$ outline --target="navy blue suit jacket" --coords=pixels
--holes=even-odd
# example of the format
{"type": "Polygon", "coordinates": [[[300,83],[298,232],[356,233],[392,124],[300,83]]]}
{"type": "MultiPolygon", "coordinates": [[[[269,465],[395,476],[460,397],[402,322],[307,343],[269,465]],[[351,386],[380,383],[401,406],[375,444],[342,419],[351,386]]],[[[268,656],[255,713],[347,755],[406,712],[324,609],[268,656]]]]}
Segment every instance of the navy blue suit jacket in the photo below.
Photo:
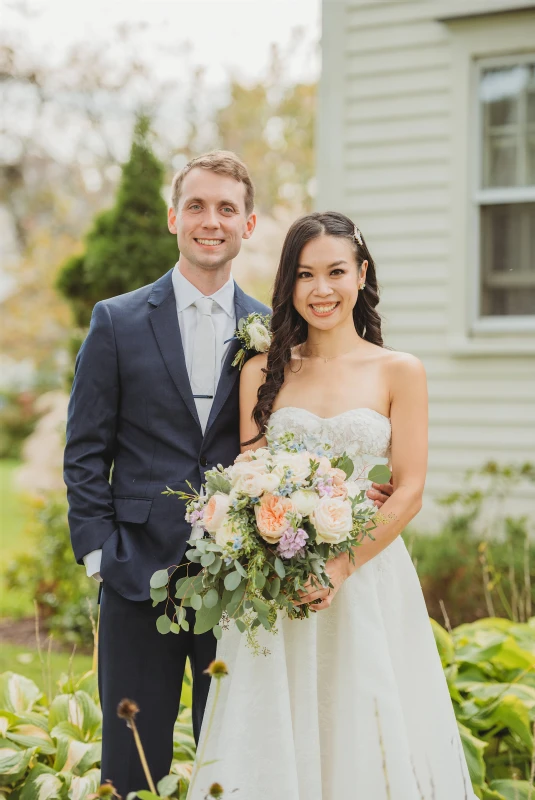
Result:
{"type": "MultiPolygon", "coordinates": [[[[233,339],[225,360],[204,437],[199,422],[186,368],[170,271],[153,284],[95,305],[89,333],[78,355],[68,414],[64,470],[69,506],[69,522],[73,549],[78,564],[92,550],[102,548],[101,574],[104,581],[128,600],[148,599],[150,577],[155,570],[182,563],[191,529],[184,519],[185,505],[175,497],[162,496],[165,487],[189,491],[186,480],[199,489],[206,470],[218,464],[230,465],[239,452],[239,369],[230,365],[241,344],[233,339]]],[[[269,309],[235,286],[236,322],[253,312],[269,313],[269,309]]]]}

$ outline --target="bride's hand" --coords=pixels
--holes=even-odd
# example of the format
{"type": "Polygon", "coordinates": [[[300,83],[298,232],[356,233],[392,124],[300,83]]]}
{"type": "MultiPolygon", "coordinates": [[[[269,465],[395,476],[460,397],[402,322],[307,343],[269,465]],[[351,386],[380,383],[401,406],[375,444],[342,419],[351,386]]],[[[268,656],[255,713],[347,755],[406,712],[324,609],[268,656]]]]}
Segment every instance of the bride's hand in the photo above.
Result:
{"type": "Polygon", "coordinates": [[[307,603],[314,603],[310,608],[313,611],[321,610],[329,607],[338,591],[344,582],[351,574],[350,562],[347,554],[342,554],[330,560],[326,564],[326,569],[333,587],[319,587],[313,577],[309,578],[304,591],[300,591],[301,599],[295,605],[302,605],[307,603]],[[322,601],[315,603],[318,600],[322,601]]]}

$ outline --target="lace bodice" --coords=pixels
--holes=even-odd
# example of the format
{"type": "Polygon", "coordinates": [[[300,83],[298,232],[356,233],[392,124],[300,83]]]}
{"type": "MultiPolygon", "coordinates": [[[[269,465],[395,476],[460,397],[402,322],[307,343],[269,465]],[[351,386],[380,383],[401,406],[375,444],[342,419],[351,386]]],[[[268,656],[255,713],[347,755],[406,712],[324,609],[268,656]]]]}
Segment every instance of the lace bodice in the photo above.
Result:
{"type": "Polygon", "coordinates": [[[276,439],[289,432],[294,434],[295,441],[312,451],[325,447],[329,455],[338,456],[345,452],[358,463],[364,456],[371,456],[370,463],[384,463],[390,456],[391,424],[388,418],[369,408],[355,408],[329,418],[322,418],[305,409],[290,406],[279,409],[272,414],[268,426],[268,435],[276,439]]]}

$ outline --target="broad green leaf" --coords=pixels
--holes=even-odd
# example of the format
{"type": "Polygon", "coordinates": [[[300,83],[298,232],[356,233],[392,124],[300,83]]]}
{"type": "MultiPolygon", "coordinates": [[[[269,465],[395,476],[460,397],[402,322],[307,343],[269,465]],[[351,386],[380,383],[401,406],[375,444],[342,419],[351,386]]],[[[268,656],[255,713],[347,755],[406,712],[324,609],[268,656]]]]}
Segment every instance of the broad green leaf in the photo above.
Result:
{"type": "Polygon", "coordinates": [[[210,588],[207,592],[203,599],[203,604],[208,608],[213,608],[219,600],[219,594],[215,588],[210,588]]]}
{"type": "Polygon", "coordinates": [[[263,589],[266,582],[266,578],[262,572],[257,572],[255,576],[255,584],[257,588],[261,590],[263,589]]]}
{"type": "Polygon", "coordinates": [[[231,485],[227,478],[226,478],[220,473],[215,473],[211,472],[206,474],[206,485],[208,493],[211,495],[216,493],[229,494],[231,490],[231,485]]]}
{"type": "Polygon", "coordinates": [[[199,611],[201,608],[203,603],[202,601],[202,597],[198,594],[194,593],[193,595],[192,593],[190,600],[191,606],[194,610],[199,611]]]}
{"type": "Polygon", "coordinates": [[[495,780],[490,782],[490,788],[498,792],[507,800],[531,800],[535,795],[535,791],[531,789],[529,781],[519,780],[509,780],[503,779],[501,780],[495,780]]]}
{"type": "Polygon", "coordinates": [[[499,725],[506,727],[515,732],[531,753],[533,745],[533,740],[528,709],[518,697],[511,694],[505,694],[501,699],[492,705],[490,714],[485,714],[484,718],[489,728],[499,725]]]}
{"type": "Polygon", "coordinates": [[[181,622],[180,624],[181,628],[185,631],[189,631],[189,623],[187,619],[185,617],[181,622]]]}
{"type": "Polygon", "coordinates": [[[185,579],[184,582],[179,582],[180,586],[177,582],[176,598],[183,599],[189,597],[194,593],[195,589],[195,578],[198,576],[190,576],[185,579]]]}
{"type": "Polygon", "coordinates": [[[283,579],[286,575],[286,571],[283,563],[281,559],[277,557],[275,558],[274,567],[276,572],[279,577],[279,578],[283,579]]]}
{"type": "Polygon", "coordinates": [[[269,590],[271,597],[275,599],[278,595],[280,591],[280,584],[281,586],[280,578],[276,575],[270,583],[269,590]]]}
{"type": "Polygon", "coordinates": [[[172,794],[176,791],[178,784],[180,778],[176,775],[167,775],[159,781],[157,785],[157,789],[160,796],[164,797],[172,794]]]}
{"type": "Polygon", "coordinates": [[[453,642],[448,632],[434,620],[430,619],[437,647],[443,667],[446,667],[455,660],[455,654],[453,642]]]}
{"type": "Polygon", "coordinates": [[[390,481],[391,473],[390,469],[385,465],[379,464],[381,465],[375,465],[369,472],[367,478],[371,481],[378,484],[385,484],[390,481]]]}
{"type": "Polygon", "coordinates": [[[88,795],[96,792],[100,784],[100,769],[91,769],[82,776],[73,775],[68,794],[69,800],[84,800],[88,795]]]}
{"type": "Polygon", "coordinates": [[[8,732],[7,737],[10,740],[24,748],[38,748],[39,752],[48,755],[54,754],[56,749],[54,743],[47,732],[40,727],[35,725],[22,723],[15,726],[8,732]]]}
{"type": "Polygon", "coordinates": [[[159,633],[164,635],[170,632],[171,626],[171,619],[165,614],[158,617],[156,621],[156,626],[159,633]]]}
{"type": "Polygon", "coordinates": [[[219,623],[222,611],[221,608],[221,604],[219,601],[213,608],[206,608],[204,605],[196,614],[194,633],[197,634],[205,633],[219,623]]]}
{"type": "Polygon", "coordinates": [[[229,573],[225,576],[224,583],[225,588],[231,591],[233,591],[238,587],[242,580],[241,576],[238,571],[234,571],[229,573]]]}
{"type": "Polygon", "coordinates": [[[492,662],[497,665],[506,669],[518,669],[522,670],[527,669],[535,672],[535,656],[520,647],[516,641],[512,637],[508,637],[502,644],[501,648],[492,658],[492,662]]]}
{"type": "Polygon", "coordinates": [[[174,634],[179,634],[180,632],[180,626],[177,622],[172,622],[170,626],[170,632],[174,634]]]}
{"type": "Polygon", "coordinates": [[[150,590],[150,594],[151,598],[155,604],[159,603],[166,600],[168,595],[167,587],[157,588],[158,589],[152,588],[150,590]]]}
{"type": "Polygon", "coordinates": [[[483,753],[488,744],[474,736],[469,729],[460,723],[458,723],[462,744],[472,783],[480,785],[484,783],[486,770],[483,753]]]}
{"type": "Polygon", "coordinates": [[[167,569],[162,569],[157,571],[151,576],[150,583],[150,588],[157,589],[166,586],[169,580],[169,577],[167,569]]]}
{"type": "Polygon", "coordinates": [[[193,548],[186,551],[185,555],[188,560],[193,563],[200,563],[202,556],[198,549],[193,548]]]}
{"type": "Polygon", "coordinates": [[[64,786],[64,782],[54,773],[56,772],[43,764],[38,764],[32,768],[24,780],[24,784],[20,796],[21,800],[55,800],[61,796],[64,786]]]}
{"type": "Polygon", "coordinates": [[[159,795],[153,793],[148,790],[141,790],[137,791],[137,797],[141,800],[159,800],[159,795]]]}
{"type": "Polygon", "coordinates": [[[349,479],[352,475],[354,471],[354,464],[351,458],[346,454],[338,459],[336,464],[337,468],[341,469],[346,475],[346,479],[349,479]]]}
{"type": "Polygon", "coordinates": [[[56,758],[54,764],[54,769],[59,772],[75,772],[81,776],[89,769],[97,764],[101,758],[101,742],[93,743],[82,742],[67,738],[59,737],[57,740],[57,749],[56,758]]]}
{"type": "Polygon", "coordinates": [[[0,774],[5,784],[7,778],[9,779],[9,783],[14,784],[23,776],[36,750],[32,748],[24,750],[19,750],[12,747],[0,747],[0,774]]]}
{"type": "Polygon", "coordinates": [[[58,695],[51,704],[49,715],[49,725],[51,732],[60,722],[68,722],[80,730],[80,739],[88,741],[100,735],[102,717],[100,709],[88,694],[83,691],[78,691],[73,694],[58,695]]]}
{"type": "Polygon", "coordinates": [[[0,708],[18,714],[31,711],[35,703],[43,695],[35,683],[29,679],[12,672],[6,672],[0,675],[0,708]]]}
{"type": "Polygon", "coordinates": [[[216,560],[216,555],[213,551],[209,551],[201,556],[200,562],[203,567],[208,567],[216,560]]]}

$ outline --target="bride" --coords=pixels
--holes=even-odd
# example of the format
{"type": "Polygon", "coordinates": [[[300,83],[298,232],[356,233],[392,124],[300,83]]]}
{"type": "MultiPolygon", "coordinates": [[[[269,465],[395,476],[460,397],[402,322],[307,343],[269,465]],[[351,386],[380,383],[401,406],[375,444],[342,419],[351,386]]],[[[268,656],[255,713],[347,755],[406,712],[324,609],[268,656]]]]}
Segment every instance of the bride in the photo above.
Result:
{"type": "Polygon", "coordinates": [[[304,216],[293,224],[286,237],[274,288],[271,347],[267,355],[254,356],[242,369],[240,392],[241,437],[244,450],[265,445],[264,431],[275,439],[288,431],[308,447],[326,444],[334,455],[388,457],[394,474],[394,491],[381,510],[381,521],[371,538],[355,549],[354,564],[345,556],[331,560],[327,566],[333,589],[318,589],[309,582],[300,599],[315,613],[300,621],[280,617],[276,636],[260,630],[260,643],[271,651],[266,657],[253,655],[232,622],[218,645],[218,658],[226,662],[230,674],[222,680],[218,702],[214,708],[215,681],[211,688],[199,748],[204,760],[187,800],[205,799],[214,781],[223,786],[224,797],[251,800],[471,800],[475,799],[449,695],[417,575],[400,534],[421,507],[427,460],[427,397],[424,367],[415,357],[383,348],[375,266],[362,235],[347,216],[334,212],[304,216]]]}

